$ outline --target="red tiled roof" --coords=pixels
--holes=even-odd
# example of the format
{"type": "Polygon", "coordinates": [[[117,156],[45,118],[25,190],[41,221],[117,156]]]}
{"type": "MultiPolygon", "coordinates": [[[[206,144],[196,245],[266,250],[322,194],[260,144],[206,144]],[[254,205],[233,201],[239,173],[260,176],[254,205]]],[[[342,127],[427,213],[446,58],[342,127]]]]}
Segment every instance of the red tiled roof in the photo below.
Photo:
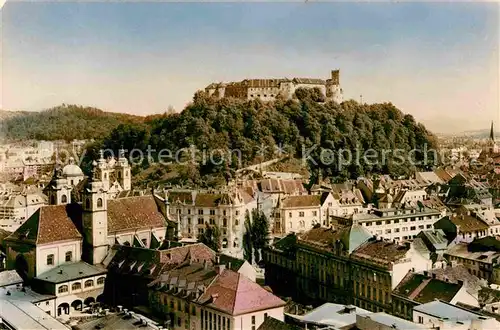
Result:
{"type": "Polygon", "coordinates": [[[107,212],[108,216],[108,234],[130,230],[144,229],[166,227],[166,221],[165,219],[159,210],[152,194],[147,196],[139,196],[112,200],[108,201],[108,208],[107,212]]]}
{"type": "Polygon", "coordinates": [[[317,207],[321,206],[321,195],[303,195],[299,196],[290,196],[283,200],[283,207],[285,208],[289,208],[312,207],[317,207]]]}
{"type": "Polygon", "coordinates": [[[67,205],[58,205],[54,206],[42,206],[20,227],[11,235],[10,234],[9,239],[22,240],[36,244],[45,244],[68,240],[81,240],[82,237],[68,214],[67,205]]]}
{"type": "Polygon", "coordinates": [[[231,315],[239,315],[267,309],[275,308],[284,306],[285,302],[239,273],[229,270],[224,270],[206,290],[199,299],[199,302],[209,307],[231,315]]]}

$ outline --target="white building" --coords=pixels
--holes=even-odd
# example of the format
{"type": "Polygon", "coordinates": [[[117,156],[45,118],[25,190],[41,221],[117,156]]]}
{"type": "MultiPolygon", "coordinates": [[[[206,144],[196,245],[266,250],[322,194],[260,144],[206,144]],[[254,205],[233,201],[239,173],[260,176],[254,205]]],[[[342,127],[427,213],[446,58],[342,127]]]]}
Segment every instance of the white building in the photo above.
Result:
{"type": "Polygon", "coordinates": [[[268,316],[283,321],[285,302],[280,299],[243,275],[227,269],[223,265],[215,266],[215,270],[205,264],[198,264],[194,262],[189,262],[163,274],[151,284],[150,299],[150,305],[158,312],[168,315],[171,322],[172,330],[191,329],[202,330],[217,329],[238,330],[257,329],[268,316]]]}
{"type": "Polygon", "coordinates": [[[41,193],[14,193],[1,197],[0,195],[0,228],[12,232],[16,230],[37,210],[42,206],[47,204],[47,198],[41,193]]]}
{"type": "Polygon", "coordinates": [[[441,330],[487,330],[500,328],[500,323],[494,318],[485,316],[451,304],[439,301],[434,301],[414,307],[413,312],[413,322],[435,329],[438,328],[441,330]]]}
{"type": "Polygon", "coordinates": [[[217,225],[221,232],[222,246],[222,252],[235,256],[241,256],[243,252],[242,246],[245,218],[247,214],[251,216],[252,210],[257,208],[257,204],[256,200],[242,189],[238,189],[234,187],[227,190],[214,192],[205,191],[183,190],[170,190],[166,192],[169,204],[167,213],[170,215],[170,218],[177,221],[179,225],[179,235],[181,239],[194,239],[205,230],[207,225],[217,225]]]}

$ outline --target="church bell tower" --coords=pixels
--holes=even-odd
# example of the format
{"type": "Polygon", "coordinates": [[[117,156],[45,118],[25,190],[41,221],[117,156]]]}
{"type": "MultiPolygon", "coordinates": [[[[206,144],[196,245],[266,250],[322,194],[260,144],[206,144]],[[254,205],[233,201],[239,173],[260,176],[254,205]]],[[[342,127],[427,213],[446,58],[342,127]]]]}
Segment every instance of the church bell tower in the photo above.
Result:
{"type": "Polygon", "coordinates": [[[93,164],[92,175],[85,186],[82,198],[82,224],[85,242],[84,246],[87,250],[85,254],[88,258],[90,263],[95,264],[101,263],[107,255],[109,248],[109,243],[107,237],[108,232],[107,205],[107,190],[99,177],[99,172],[97,168],[98,165],[95,161],[93,164]]]}

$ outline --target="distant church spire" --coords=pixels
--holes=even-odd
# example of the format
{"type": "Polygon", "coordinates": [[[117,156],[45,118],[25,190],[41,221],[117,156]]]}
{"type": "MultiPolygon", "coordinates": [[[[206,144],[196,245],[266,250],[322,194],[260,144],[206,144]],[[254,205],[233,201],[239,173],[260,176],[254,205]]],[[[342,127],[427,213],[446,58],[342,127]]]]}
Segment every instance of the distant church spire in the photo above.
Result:
{"type": "Polygon", "coordinates": [[[493,120],[491,123],[490,138],[491,141],[495,141],[494,139],[494,135],[493,120]]]}

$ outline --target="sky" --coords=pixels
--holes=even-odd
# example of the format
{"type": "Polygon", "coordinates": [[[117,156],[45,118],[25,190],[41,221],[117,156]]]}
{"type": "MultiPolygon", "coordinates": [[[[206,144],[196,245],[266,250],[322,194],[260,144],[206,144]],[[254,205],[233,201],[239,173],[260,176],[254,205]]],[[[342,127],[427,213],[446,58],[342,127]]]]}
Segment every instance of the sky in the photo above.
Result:
{"type": "Polygon", "coordinates": [[[390,102],[437,132],[447,132],[488,128],[492,119],[500,128],[499,83],[499,3],[320,3],[316,2],[244,3],[217,3],[43,2],[34,0],[30,2],[8,1],[1,10],[1,50],[2,58],[0,107],[7,110],[37,111],[64,103],[94,106],[109,111],[146,115],[164,112],[170,105],[180,112],[191,99],[195,91],[217,81],[237,81],[249,78],[310,77],[328,79],[332,69],[340,69],[340,80],[346,99],[362,100],[367,103],[390,102]]]}

